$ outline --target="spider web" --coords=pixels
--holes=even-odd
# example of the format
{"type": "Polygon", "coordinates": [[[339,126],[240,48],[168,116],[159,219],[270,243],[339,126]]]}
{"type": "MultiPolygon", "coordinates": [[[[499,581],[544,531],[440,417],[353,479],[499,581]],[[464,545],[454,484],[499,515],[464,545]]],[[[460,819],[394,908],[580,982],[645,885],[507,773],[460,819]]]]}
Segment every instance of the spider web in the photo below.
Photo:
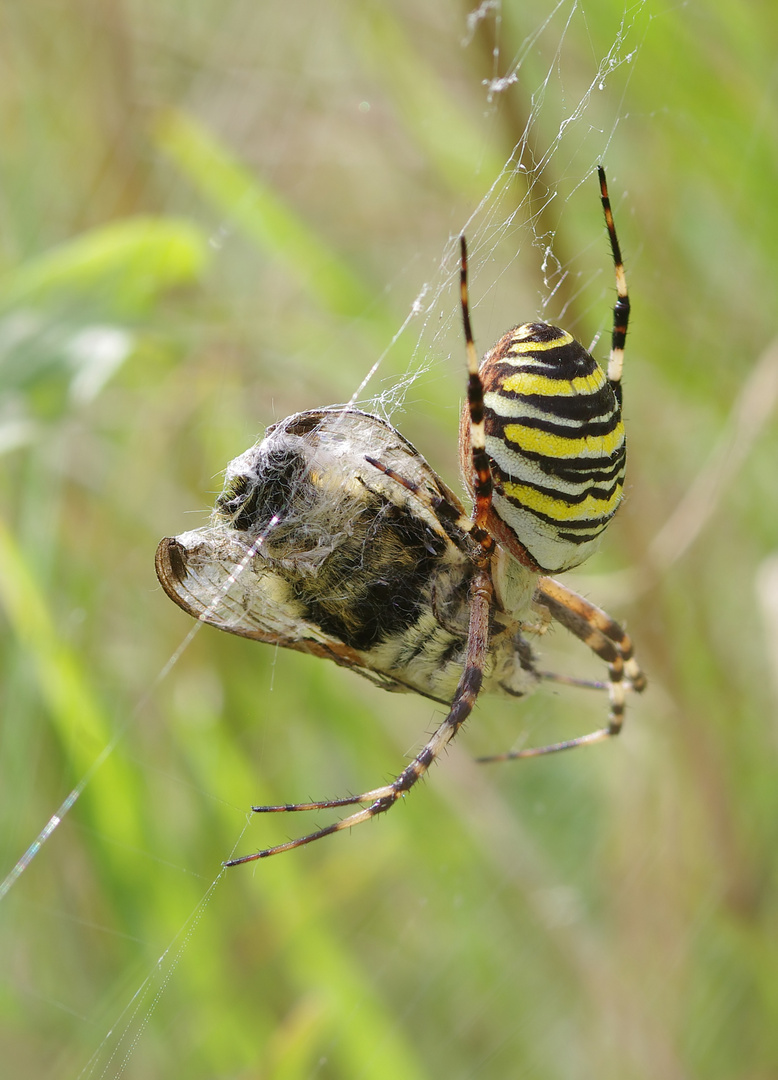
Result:
{"type": "MultiPolygon", "coordinates": [[[[594,170],[618,144],[618,127],[627,117],[629,77],[645,31],[645,3],[637,3],[614,18],[610,39],[599,50],[587,33],[586,3],[563,0],[536,18],[514,55],[505,56],[502,46],[502,10],[496,0],[486,0],[457,27],[463,57],[472,51],[486,23],[493,35],[493,71],[488,79],[478,80],[483,122],[481,150],[472,167],[479,198],[460,202],[447,236],[433,257],[429,274],[418,274],[426,254],[397,273],[402,287],[416,290],[404,320],[354,385],[350,400],[390,419],[401,429],[424,377],[462,365],[461,320],[457,294],[459,233],[467,234],[470,254],[470,294],[479,352],[494,340],[487,327],[502,329],[534,314],[562,323],[575,334],[594,309],[603,329],[609,322],[613,282],[599,215],[594,170]],[[516,123],[518,140],[495,171],[490,143],[499,110],[515,99],[524,104],[516,123]],[[566,206],[579,198],[590,207],[590,239],[566,254],[557,238],[564,235],[566,206]],[[523,263],[529,276],[542,271],[535,312],[516,312],[514,271],[523,263]],[[573,63],[572,45],[588,40],[589,63],[573,63]]],[[[171,983],[185,979],[186,958],[203,943],[209,910],[231,876],[222,871],[197,881],[200,898],[183,922],[175,918],[152,963],[147,957],[158,943],[145,941],[135,952],[130,941],[123,972],[106,985],[106,1002],[96,1019],[73,1015],[73,1049],[51,1066],[50,1076],[117,1077],[128,1075],[173,1075],[169,1064],[150,1063],[143,1040],[171,983]]],[[[6,906],[21,899],[38,861],[45,861],[60,826],[110,755],[116,753],[129,727],[142,721],[149,704],[200,628],[195,626],[163,668],[132,714],[118,724],[114,738],[104,744],[87,770],[0,885],[0,900],[6,906]]],[[[238,3],[211,50],[216,68],[246,12],[238,3]]],[[[299,887],[293,866],[282,870],[270,888],[283,897],[299,887]]],[[[223,254],[236,236],[226,219],[214,240],[223,254]]],[[[623,186],[617,172],[611,191],[617,211],[623,186]]],[[[236,830],[236,849],[248,827],[246,819],[236,830]]],[[[61,987],[50,994],[67,1008],[61,987]]],[[[175,872],[191,875],[189,867],[178,865],[175,872]]],[[[95,935],[99,936],[100,917],[95,915],[95,935]]],[[[295,107],[291,102],[289,123],[294,123],[295,107]]],[[[141,769],[153,771],[150,762],[141,762],[141,769]]],[[[243,814],[240,802],[230,812],[243,814]]],[[[213,788],[202,797],[215,798],[213,788]]]]}
{"type": "MultiPolygon", "coordinates": [[[[582,311],[569,315],[595,271],[576,269],[577,260],[601,249],[601,237],[595,229],[590,245],[571,259],[556,250],[555,240],[565,203],[585,187],[591,202],[592,179],[598,164],[605,162],[622,115],[620,111],[628,87],[630,67],[638,54],[644,4],[639,4],[622,15],[619,29],[606,54],[599,60],[589,83],[579,88],[573,105],[564,74],[565,41],[572,20],[583,15],[581,6],[560,1],[508,62],[495,53],[495,68],[505,64],[506,75],[483,81],[486,117],[496,108],[499,97],[521,84],[525,60],[545,34],[559,35],[555,61],[529,96],[530,102],[519,140],[473,210],[459,226],[468,241],[471,308],[500,306],[501,287],[515,260],[523,256],[528,239],[541,256],[542,288],[538,289],[537,317],[561,322],[575,333],[582,311]],[[543,118],[551,129],[541,146],[535,133],[543,118]],[[554,163],[553,187],[549,185],[545,172],[554,163]],[[481,267],[488,265],[488,279],[483,283],[481,267]]],[[[459,272],[459,234],[451,236],[442,253],[437,271],[413,301],[408,316],[389,346],[389,350],[404,332],[417,337],[407,373],[377,395],[364,399],[364,404],[392,419],[425,366],[425,358],[441,354],[450,362],[450,340],[461,336],[461,314],[456,298],[459,272]]],[[[609,276],[596,301],[604,313],[593,346],[610,318],[611,281],[609,276]]],[[[487,1],[468,17],[468,34],[472,36],[478,23],[500,7],[487,1]]],[[[359,402],[387,353],[381,355],[349,399],[351,404],[359,402]]],[[[510,285],[506,286],[508,310],[516,308],[510,285]]]]}

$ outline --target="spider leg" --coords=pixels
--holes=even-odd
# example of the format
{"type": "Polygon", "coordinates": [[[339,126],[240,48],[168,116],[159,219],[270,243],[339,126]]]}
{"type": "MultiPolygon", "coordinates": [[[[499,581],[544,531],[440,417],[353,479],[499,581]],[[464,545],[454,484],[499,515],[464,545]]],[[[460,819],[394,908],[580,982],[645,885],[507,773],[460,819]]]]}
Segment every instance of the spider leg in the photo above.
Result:
{"type": "MultiPolygon", "coordinates": [[[[616,645],[623,660],[625,677],[636,692],[642,692],[646,686],[646,678],[635,659],[632,641],[628,634],[604,611],[559,581],[545,576],[538,579],[536,597],[544,606],[549,606],[547,600],[552,600],[562,607],[573,612],[588,625],[597,629],[616,645]]],[[[552,609],[552,616],[557,617],[552,609]]]]}
{"type": "Polygon", "coordinates": [[[537,671],[538,676],[545,681],[573,687],[598,690],[605,690],[609,687],[607,682],[598,680],[591,680],[565,675],[559,672],[541,671],[537,671]]]}
{"type": "Polygon", "coordinates": [[[472,332],[468,294],[468,261],[466,241],[463,234],[460,238],[461,261],[460,266],[460,294],[468,369],[468,405],[470,421],[469,435],[472,460],[474,505],[473,520],[488,539],[480,541],[485,548],[491,549],[495,544],[492,538],[485,529],[491,508],[493,485],[490,463],[486,448],[484,393],[483,383],[479,371],[479,363],[472,332]]]}
{"type": "Polygon", "coordinates": [[[562,624],[584,643],[608,665],[608,688],[610,708],[607,726],[585,735],[551,744],[479,758],[480,764],[540,756],[603,741],[620,733],[623,725],[625,706],[625,684],[640,693],[645,687],[646,679],[633,655],[632,641],[624,630],[602,610],[556,580],[543,576],[538,582],[535,600],[549,609],[554,620],[562,624]]]}
{"type": "Polygon", "coordinates": [[[435,495],[412,480],[399,473],[379,460],[367,455],[364,460],[407,490],[424,506],[432,511],[434,515],[470,535],[478,542],[483,542],[484,538],[488,539],[488,535],[477,527],[454,500],[454,497],[448,498],[445,494],[435,495]]]}
{"type": "Polygon", "coordinates": [[[604,169],[599,166],[598,171],[601,193],[601,199],[610,242],[616,278],[617,292],[617,299],[614,306],[612,340],[607,377],[621,405],[621,381],[623,366],[625,344],[630,312],[630,303],[627,288],[625,272],[611,208],[604,169]]]}
{"type": "Polygon", "coordinates": [[[475,574],[471,587],[471,604],[466,664],[447,715],[424,747],[392,783],[352,797],[311,803],[279,806],[252,807],[256,813],[287,812],[362,804],[370,804],[337,822],[298,838],[249,855],[229,860],[224,866],[233,866],[253,861],[306,845],[327,836],[363,823],[387,811],[421,779],[453,738],[472,711],[482,684],[484,667],[489,645],[489,615],[494,591],[486,563],[475,574]]]}

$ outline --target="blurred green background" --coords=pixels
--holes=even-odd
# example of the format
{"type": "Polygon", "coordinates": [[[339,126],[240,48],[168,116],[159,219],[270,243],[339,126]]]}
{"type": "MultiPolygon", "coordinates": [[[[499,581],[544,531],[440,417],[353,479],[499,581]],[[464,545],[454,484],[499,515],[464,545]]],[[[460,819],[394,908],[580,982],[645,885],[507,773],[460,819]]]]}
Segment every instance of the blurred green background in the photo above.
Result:
{"type": "MultiPolygon", "coordinates": [[[[0,667],[0,877],[5,876],[75,785],[88,781],[77,803],[0,903],[0,1059],[7,1077],[464,1078],[750,1078],[778,1076],[777,489],[778,13],[772,4],[716,0],[682,5],[504,1],[470,26],[466,4],[345,2],[33,0],[0,10],[0,235],[0,667]],[[476,767],[474,755],[595,729],[605,710],[600,695],[550,686],[522,704],[484,699],[458,744],[412,797],[381,821],[301,851],[220,875],[220,861],[298,833],[310,820],[247,821],[250,804],[333,796],[370,787],[395,774],[441,717],[428,701],[387,695],[329,664],[203,630],[164,679],[157,679],[191,625],[156,586],[152,559],[157,539],[203,523],[224,466],[271,422],[296,410],[349,399],[380,355],[384,360],[366,390],[452,485],[456,483],[456,432],[464,379],[453,239],[465,225],[471,242],[474,331],[483,351],[509,326],[542,313],[606,354],[613,281],[592,168],[605,162],[634,305],[624,384],[631,457],[627,500],[600,553],[573,581],[630,627],[651,686],[631,707],[624,736],[609,746],[512,766],[476,767]],[[417,297],[418,313],[392,346],[417,297]]],[[[560,631],[543,641],[544,666],[599,679],[600,667],[560,631]]]]}

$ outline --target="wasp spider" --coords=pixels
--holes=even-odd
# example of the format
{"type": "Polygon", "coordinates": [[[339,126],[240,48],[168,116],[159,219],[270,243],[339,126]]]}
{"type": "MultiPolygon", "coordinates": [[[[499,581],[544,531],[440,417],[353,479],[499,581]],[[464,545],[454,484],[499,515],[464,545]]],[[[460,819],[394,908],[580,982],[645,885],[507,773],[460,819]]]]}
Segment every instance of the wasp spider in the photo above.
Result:
{"type": "Polygon", "coordinates": [[[565,626],[607,664],[610,712],[603,729],[562,742],[481,759],[491,761],[530,757],[597,742],[620,732],[626,686],[639,691],[646,685],[625,632],[605,613],[548,575],[578,566],[592,553],[621,499],[625,462],[625,441],[621,413],[621,375],[630,304],[603,169],[599,170],[601,196],[616,274],[617,291],[608,374],[568,332],[542,322],[523,324],[506,333],[478,364],[469,320],[466,241],[461,239],[461,299],[469,374],[468,397],[460,427],[461,468],[475,505],[471,515],[420,454],[387,422],[355,409],[334,407],[301,413],[269,428],[263,440],[232,462],[208,527],[161,540],[156,557],[157,574],[167,594],[189,614],[229,632],[328,658],[359,673],[386,690],[419,693],[447,706],[447,715],[424,747],[392,782],[355,796],[300,804],[253,807],[259,813],[356,807],[346,818],[304,836],[231,861],[230,866],[289,850],[368,820],[388,810],[419,781],[469,716],[480,692],[525,696],[544,678],[525,633],[554,620],[565,626]]]}

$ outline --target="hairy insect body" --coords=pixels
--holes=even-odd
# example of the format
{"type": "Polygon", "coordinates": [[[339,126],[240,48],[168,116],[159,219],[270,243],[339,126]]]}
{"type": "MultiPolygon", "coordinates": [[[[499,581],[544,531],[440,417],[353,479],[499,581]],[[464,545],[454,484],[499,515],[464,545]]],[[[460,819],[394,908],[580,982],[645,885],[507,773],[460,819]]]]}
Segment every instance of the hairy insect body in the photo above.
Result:
{"type": "MultiPolygon", "coordinates": [[[[466,658],[475,544],[457,525],[440,520],[423,501],[455,498],[415,449],[393,427],[378,418],[351,408],[300,413],[270,428],[265,438],[230,464],[209,526],[161,541],[157,555],[157,572],[168,595],[193,616],[233,633],[328,657],[356,670],[385,689],[417,692],[447,704],[453,698],[466,658]],[[378,455],[383,463],[420,489],[417,495],[369,463],[366,454],[378,455]]],[[[521,633],[519,621],[533,618],[530,608],[535,576],[523,571],[524,588],[506,582],[503,591],[513,606],[495,608],[494,630],[483,686],[491,692],[521,695],[533,690],[538,680],[531,650],[521,633]]]]}

